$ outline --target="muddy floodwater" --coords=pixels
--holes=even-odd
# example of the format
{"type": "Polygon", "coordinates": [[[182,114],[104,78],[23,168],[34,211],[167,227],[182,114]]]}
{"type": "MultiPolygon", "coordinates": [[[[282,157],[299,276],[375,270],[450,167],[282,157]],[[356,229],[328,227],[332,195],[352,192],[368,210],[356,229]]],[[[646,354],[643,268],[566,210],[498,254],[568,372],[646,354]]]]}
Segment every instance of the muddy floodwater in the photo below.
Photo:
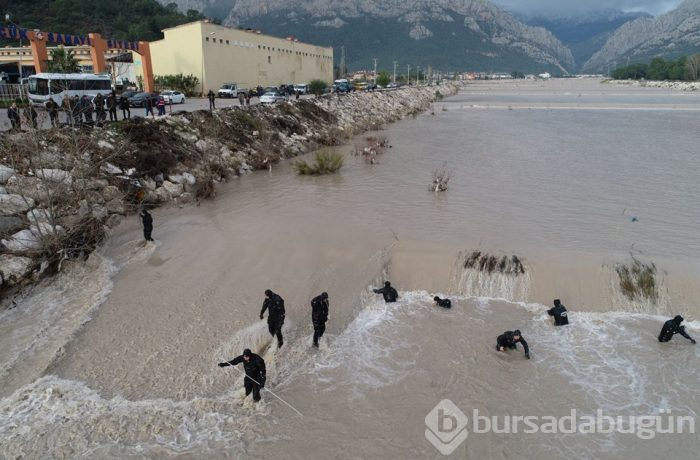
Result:
{"type": "MultiPolygon", "coordinates": [[[[608,459],[697,458],[698,436],[692,433],[700,413],[700,349],[679,335],[664,345],[656,339],[665,319],[684,314],[689,335],[700,339],[700,201],[698,141],[700,94],[602,84],[596,80],[555,81],[483,82],[466,85],[458,95],[436,102],[428,112],[354,139],[338,149],[347,155],[340,174],[321,177],[297,177],[290,162],[222,184],[215,201],[154,211],[154,243],[144,244],[138,217],[126,218],[105,246],[84,265],[69,265],[62,275],[33,289],[11,309],[0,313],[0,458],[206,458],[365,459],[445,458],[430,440],[426,416],[443,400],[449,400],[468,417],[466,439],[454,443],[453,459],[608,459]],[[267,387],[286,402],[264,391],[260,404],[244,398],[241,369],[216,365],[239,355],[245,347],[262,356],[267,364],[267,387]],[[278,350],[259,314],[268,287],[286,299],[285,345],[278,350]],[[318,349],[313,348],[310,299],[324,291],[330,295],[330,320],[318,349]],[[497,335],[519,328],[530,346],[530,361],[519,348],[501,354],[494,349],[497,335]],[[648,271],[643,294],[632,295],[620,282],[621,267],[635,268],[635,260],[648,271]],[[353,152],[366,145],[368,135],[386,138],[391,146],[371,165],[353,152]],[[511,417],[557,418],[570,416],[563,430],[533,429],[511,417]],[[569,308],[570,325],[556,329],[546,311],[557,297],[569,308]],[[399,302],[389,305],[371,291],[388,279],[399,291],[399,302]],[[600,413],[622,422],[591,433],[583,423],[600,413]],[[451,175],[447,193],[429,191],[434,170],[451,175]],[[433,295],[450,296],[453,309],[435,307],[433,295]],[[473,411],[496,422],[490,431],[473,411]],[[630,417],[651,417],[644,426],[630,417]]],[[[443,410],[440,428],[453,423],[443,410]]]]}

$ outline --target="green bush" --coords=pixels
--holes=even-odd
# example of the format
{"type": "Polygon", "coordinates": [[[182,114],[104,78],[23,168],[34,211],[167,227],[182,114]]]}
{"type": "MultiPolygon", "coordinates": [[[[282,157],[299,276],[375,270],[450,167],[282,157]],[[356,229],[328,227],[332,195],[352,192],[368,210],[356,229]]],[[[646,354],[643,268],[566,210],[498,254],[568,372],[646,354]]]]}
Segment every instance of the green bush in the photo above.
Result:
{"type": "Polygon", "coordinates": [[[376,84],[380,86],[385,87],[391,83],[391,79],[388,73],[386,72],[380,72],[377,77],[376,80],[376,84]]]}
{"type": "Polygon", "coordinates": [[[188,97],[195,96],[195,91],[199,83],[198,77],[191,75],[176,74],[178,75],[158,75],[154,77],[155,82],[161,91],[162,90],[169,89],[181,91],[188,97]]]}
{"type": "Polygon", "coordinates": [[[302,160],[297,161],[294,166],[298,173],[302,175],[320,175],[336,173],[343,165],[344,161],[344,157],[341,153],[328,149],[327,149],[316,152],[313,163],[308,163],[302,160]]]}
{"type": "Polygon", "coordinates": [[[327,83],[321,80],[315,79],[317,80],[312,80],[309,84],[309,89],[308,87],[309,92],[317,96],[321,95],[325,93],[328,87],[327,83]]]}

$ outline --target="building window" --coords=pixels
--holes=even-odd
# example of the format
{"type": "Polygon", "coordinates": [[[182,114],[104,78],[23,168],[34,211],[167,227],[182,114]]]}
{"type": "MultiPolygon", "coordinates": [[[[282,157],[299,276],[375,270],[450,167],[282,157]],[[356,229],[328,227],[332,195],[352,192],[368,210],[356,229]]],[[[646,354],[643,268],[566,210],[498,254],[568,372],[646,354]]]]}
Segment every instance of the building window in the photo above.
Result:
{"type": "Polygon", "coordinates": [[[268,64],[271,64],[271,56],[268,56],[268,64]]]}
{"type": "Polygon", "coordinates": [[[209,42],[211,40],[209,39],[211,38],[207,37],[205,38],[206,42],[209,42]]]}
{"type": "Polygon", "coordinates": [[[227,41],[226,39],[226,44],[229,45],[230,44],[228,39],[227,41]]]}

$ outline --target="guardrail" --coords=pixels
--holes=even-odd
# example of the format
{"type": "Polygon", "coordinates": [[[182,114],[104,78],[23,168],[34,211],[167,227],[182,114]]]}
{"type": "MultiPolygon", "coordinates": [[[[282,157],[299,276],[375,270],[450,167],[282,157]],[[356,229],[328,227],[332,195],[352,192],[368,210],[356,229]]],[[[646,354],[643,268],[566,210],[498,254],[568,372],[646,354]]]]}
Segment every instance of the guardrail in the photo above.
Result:
{"type": "Polygon", "coordinates": [[[27,99],[27,85],[17,84],[0,84],[0,101],[15,101],[16,99],[25,100],[27,99]]]}

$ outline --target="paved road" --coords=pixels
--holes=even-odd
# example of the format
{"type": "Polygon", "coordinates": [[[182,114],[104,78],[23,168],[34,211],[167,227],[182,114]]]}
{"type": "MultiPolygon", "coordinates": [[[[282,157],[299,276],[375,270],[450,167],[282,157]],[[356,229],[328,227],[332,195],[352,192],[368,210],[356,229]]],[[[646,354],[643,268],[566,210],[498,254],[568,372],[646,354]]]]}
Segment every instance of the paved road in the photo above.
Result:
{"type": "MultiPolygon", "coordinates": [[[[188,98],[185,104],[177,104],[166,107],[166,112],[175,111],[188,111],[205,110],[209,109],[209,103],[207,98],[188,98]]],[[[8,118],[6,109],[0,109],[0,131],[5,131],[10,129],[11,125],[8,118]]],[[[236,106],[240,105],[237,99],[222,99],[216,98],[216,108],[222,108],[236,106]]],[[[41,128],[50,128],[50,121],[47,114],[38,108],[39,115],[38,120],[41,128]]],[[[145,108],[135,108],[131,107],[131,117],[145,117],[145,108]]],[[[66,120],[66,114],[62,112],[59,115],[59,122],[64,123],[66,120]]],[[[259,98],[251,98],[251,105],[258,104],[259,98]]],[[[122,119],[122,113],[119,109],[117,113],[119,121],[122,119]]],[[[24,120],[22,125],[25,130],[28,128],[24,120]]],[[[301,98],[311,98],[314,96],[308,95],[301,98]]],[[[158,109],[153,109],[156,114],[158,109]]]]}

